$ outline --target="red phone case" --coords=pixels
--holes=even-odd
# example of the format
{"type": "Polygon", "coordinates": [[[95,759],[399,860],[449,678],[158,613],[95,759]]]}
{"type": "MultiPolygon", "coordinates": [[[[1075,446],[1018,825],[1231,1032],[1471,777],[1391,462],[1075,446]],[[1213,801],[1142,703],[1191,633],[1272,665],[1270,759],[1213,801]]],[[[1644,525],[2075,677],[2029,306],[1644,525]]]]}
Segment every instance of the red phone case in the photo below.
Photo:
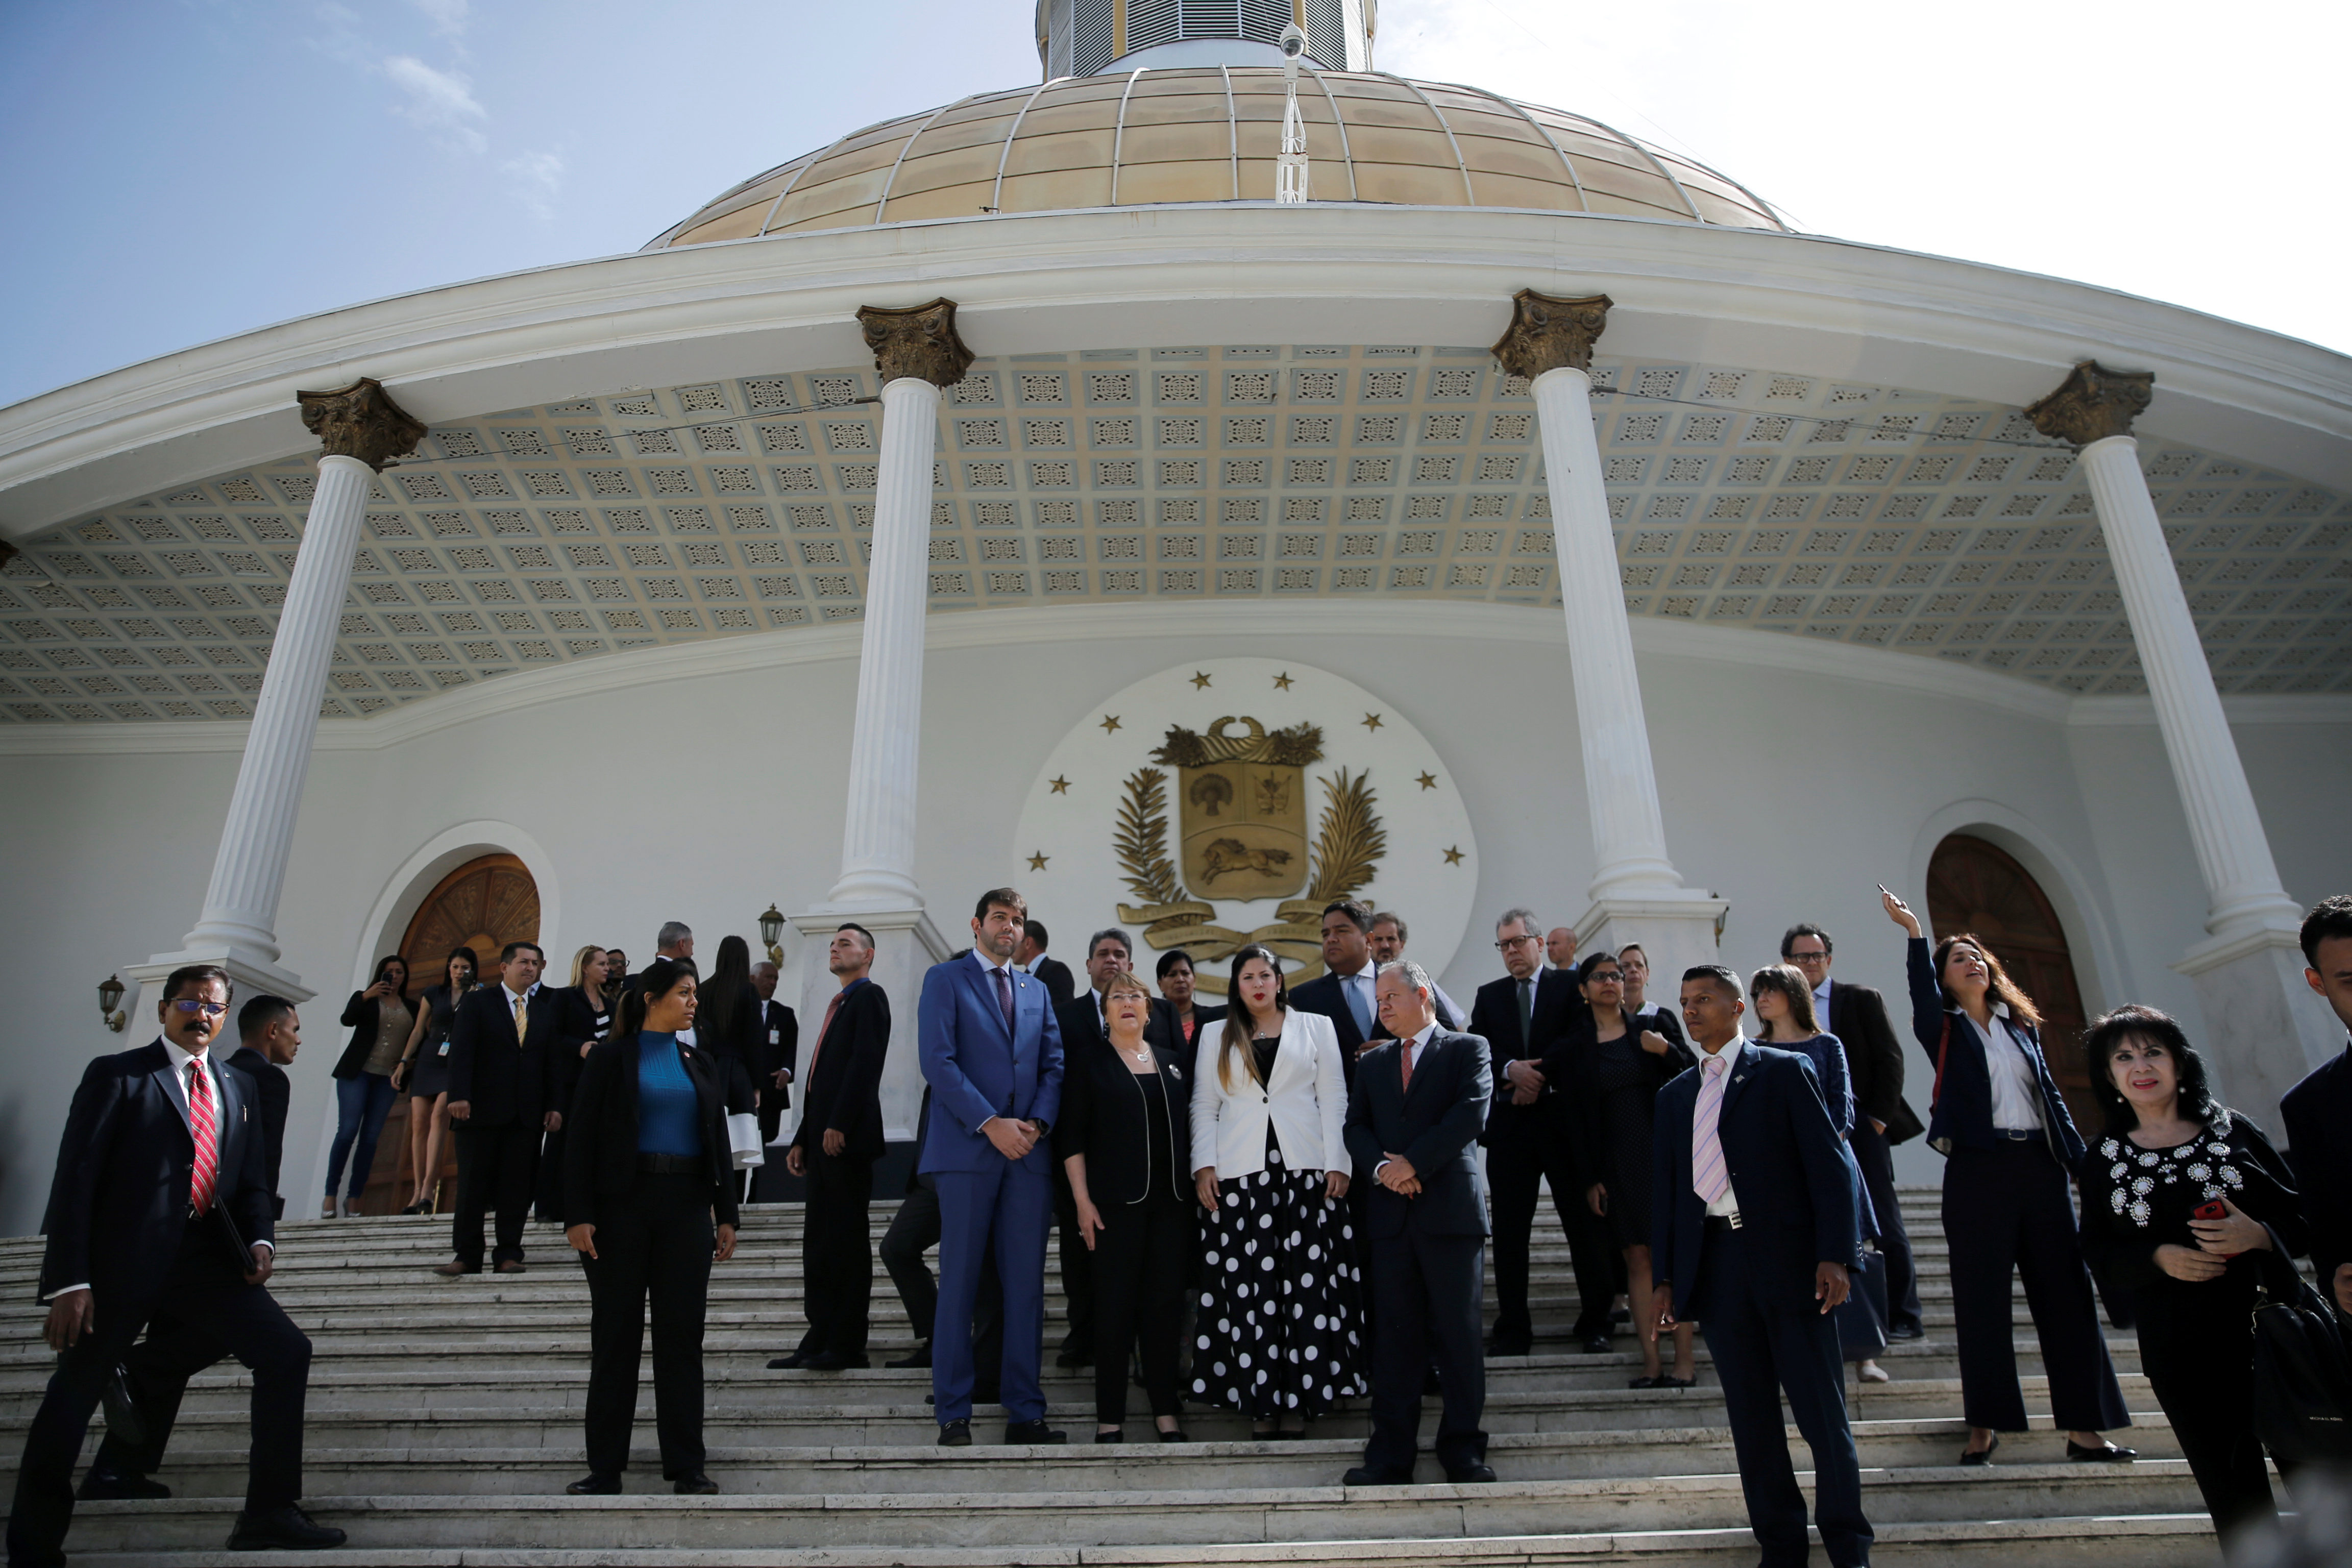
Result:
{"type": "MultiPolygon", "coordinates": [[[[2228,1218],[2227,1207],[2222,1200],[2215,1199],[2201,1205],[2192,1212],[2192,1219],[2216,1221],[2228,1218]]],[[[2227,1260],[2238,1257],[2238,1252],[2217,1255],[2227,1260]]]]}

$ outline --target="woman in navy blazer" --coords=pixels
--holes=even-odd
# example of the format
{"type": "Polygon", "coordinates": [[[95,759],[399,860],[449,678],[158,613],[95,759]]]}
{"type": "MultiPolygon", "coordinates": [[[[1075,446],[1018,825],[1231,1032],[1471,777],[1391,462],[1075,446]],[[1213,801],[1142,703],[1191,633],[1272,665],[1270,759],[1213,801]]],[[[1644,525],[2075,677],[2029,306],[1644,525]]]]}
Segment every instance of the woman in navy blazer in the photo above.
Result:
{"type": "Polygon", "coordinates": [[[2098,1322],[2096,1300],[2081,1247],[2068,1183],[2085,1149],[2044,1058],[2038,1033],[2039,1014],[1980,939],[1967,932],[1944,937],[1931,952],[1918,919],[1903,900],[1882,889],[1884,908],[1906,934],[1914,1033],[1936,1068],[1928,1141],[1947,1156],[1942,1216],[1949,1251],[1965,1417],[1971,1429],[1962,1465],[1989,1464],[2000,1433],[2026,1430],[2026,1411],[2016,1369],[2011,1326],[2011,1273],[2021,1278],[2044,1359],[2054,1419],[2068,1435],[2069,1459],[2132,1460],[2136,1451],[2106,1442],[2101,1433],[2130,1424],[2098,1322]]]}

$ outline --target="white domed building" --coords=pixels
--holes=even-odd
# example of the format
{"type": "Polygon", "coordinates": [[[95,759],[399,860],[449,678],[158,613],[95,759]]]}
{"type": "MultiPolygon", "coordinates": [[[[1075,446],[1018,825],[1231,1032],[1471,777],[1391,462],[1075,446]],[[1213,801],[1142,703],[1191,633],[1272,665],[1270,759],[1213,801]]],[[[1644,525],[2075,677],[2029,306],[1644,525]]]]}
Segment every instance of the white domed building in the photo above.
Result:
{"type": "MultiPolygon", "coordinates": [[[[959,945],[975,893],[1013,882],[1068,958],[1106,924],[1216,962],[1254,934],[1313,967],[1312,906],[1344,891],[1409,918],[1411,948],[1458,998],[1496,972],[1490,922],[1519,903],[1596,942],[1644,942],[1664,976],[1703,958],[1756,966],[1801,918],[1833,930],[1840,975],[1899,993],[1901,951],[1875,884],[1988,937],[2063,1027],[2128,999],[2175,1011],[2218,1053],[2226,1097],[2257,1114],[2342,1038],[2299,980],[2298,909],[2352,882],[2339,804],[2352,731],[2352,361],[2300,341],[2091,286],[1796,232],[1748,184],[1573,112],[1375,71],[1370,0],[1043,0],[1036,23],[1045,79],[856,131],[713,197],[639,251],[367,302],[163,357],[0,409],[0,847],[20,980],[0,1226],[37,1226],[52,1136],[85,1058],[142,1037],[162,973],[197,958],[313,1005],[285,1168],[291,1213],[314,1201],[332,1115],[333,1004],[398,949],[427,977],[450,944],[536,935],[557,970],[591,941],[646,957],[661,920],[751,935],[767,910],[792,998],[823,995],[822,934],[852,914],[882,933],[881,982],[910,1006],[919,969],[959,945]],[[131,988],[121,1036],[90,1005],[110,973],[131,988]]],[[[919,1086],[911,1047],[894,1053],[886,1106],[894,1139],[909,1137],[919,1086]]]]}

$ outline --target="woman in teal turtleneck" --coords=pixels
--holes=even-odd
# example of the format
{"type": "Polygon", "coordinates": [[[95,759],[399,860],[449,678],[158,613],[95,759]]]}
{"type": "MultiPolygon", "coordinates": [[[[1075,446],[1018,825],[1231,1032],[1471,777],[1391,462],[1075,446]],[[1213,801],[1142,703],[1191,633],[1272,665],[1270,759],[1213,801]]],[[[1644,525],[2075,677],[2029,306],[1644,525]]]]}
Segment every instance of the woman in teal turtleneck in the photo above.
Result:
{"type": "Polygon", "coordinates": [[[618,1494],[629,1448],[647,1305],[650,1300],[657,1424],[664,1474],[680,1495],[715,1493],[719,1487],[704,1474],[701,1352],[710,1268],[734,1254],[737,1219],[720,1063],[677,1038],[694,1022],[698,978],[690,959],[657,959],[623,1000],[613,1033],[586,1057],[572,1110],[564,1158],[567,1239],[581,1256],[592,1295],[592,1371],[585,1412],[589,1475],[566,1489],[574,1495],[618,1494]]]}

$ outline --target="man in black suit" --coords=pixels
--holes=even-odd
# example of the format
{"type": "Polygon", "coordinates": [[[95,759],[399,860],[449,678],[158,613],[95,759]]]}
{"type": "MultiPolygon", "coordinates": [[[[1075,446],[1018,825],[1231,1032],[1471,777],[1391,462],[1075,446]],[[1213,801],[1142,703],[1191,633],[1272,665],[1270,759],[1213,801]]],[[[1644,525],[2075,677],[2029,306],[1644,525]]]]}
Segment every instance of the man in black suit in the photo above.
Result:
{"type": "Polygon", "coordinates": [[[764,959],[751,966],[751,976],[761,1005],[756,1023],[757,1058],[754,1078],[757,1086],[758,1115],[763,1145],[773,1145],[778,1135],[782,1113],[792,1103],[791,1089],[797,1065],[798,1024],[794,1009],[773,999],[779,982],[778,965],[764,959]]]}
{"type": "MultiPolygon", "coordinates": [[[[2347,1049],[2304,1078],[2281,1100],[2281,1116],[2312,1237],[2311,1256],[2319,1280],[2346,1314],[2352,1314],[2352,1043],[2347,1049]]],[[[2306,961],[2305,982],[2323,998],[2347,1030],[2352,1030],[2352,896],[2339,895],[2322,900],[2305,914],[2299,939],[2306,961]]]]}
{"type": "Polygon", "coordinates": [[[1812,987],[1817,1022],[1843,1043],[1855,1115],[1850,1146],[1862,1173],[1880,1229],[1876,1246],[1885,1264],[1890,1339],[1919,1339],[1924,1331],[1913,1250],[1903,1221],[1893,1173],[1891,1149],[1925,1131],[1904,1098],[1905,1054],[1880,993],[1870,987],[1832,981],[1833,944],[1828,933],[1817,924],[1803,922],[1790,927],[1780,941],[1782,960],[1799,969],[1812,987]]]}
{"type": "Polygon", "coordinates": [[[1057,1007],[1072,1000],[1075,993],[1073,976],[1067,966],[1046,955],[1048,934],[1044,923],[1029,918],[1024,923],[1024,937],[1014,954],[1015,966],[1025,970],[1045,985],[1052,1003],[1057,1007]]]}
{"type": "Polygon", "coordinates": [[[1528,1286],[1531,1236],[1542,1184],[1549,1184],[1553,1207],[1568,1240],[1580,1294],[1580,1313],[1572,1331],[1581,1349],[1602,1353],[1610,1350],[1610,1310],[1615,1289],[1606,1234],[1579,1195],[1567,1103],[1541,1069],[1542,1059],[1586,1010],[1571,971],[1545,970],[1542,929],[1531,910],[1514,907],[1497,920],[1495,941],[1508,973],[1477,990],[1468,1031],[1489,1042],[1495,1101],[1484,1132],[1492,1196],[1497,1313],[1488,1352],[1499,1356],[1527,1355],[1533,1346],[1528,1286]]]}
{"type": "Polygon", "coordinates": [[[829,947],[828,968],[840,984],[813,1043],[803,1086],[803,1114],[785,1158],[787,1171],[806,1180],[803,1228],[803,1306],[809,1325],[793,1353],[770,1362],[771,1368],[832,1372],[871,1365],[866,1354],[874,1263],[868,1229],[874,1164],[886,1147],[878,1089],[891,1037],[891,1012],[886,994],[869,977],[875,955],[874,937],[853,921],[838,927],[829,947]]]}
{"type": "Polygon", "coordinates": [[[300,1047],[300,1023],[295,1005],[282,997],[259,994],[247,1001],[238,1011],[239,1048],[228,1058],[228,1065],[247,1072],[256,1083],[259,1098],[258,1116],[264,1135],[267,1181],[273,1196],[273,1219],[283,1219],[284,1197],[278,1194],[283,1144],[283,1133],[290,1101],[290,1081],[284,1068],[292,1064],[300,1047]]]}
{"type": "Polygon", "coordinates": [[[1810,1058],[1742,1040],[1738,1020],[1744,1009],[1738,976],[1712,964],[1685,971],[1681,1013],[1700,1062],[1663,1089],[1656,1102],[1652,1231],[1654,1310],[1663,1332],[1685,1318],[1698,1321],[1722,1385],[1749,1517],[1767,1568],[1803,1565],[1809,1553],[1806,1510],[1787,1444],[1781,1398],[1811,1448],[1816,1477],[1816,1523],[1834,1568],[1867,1563],[1873,1533],[1863,1511],[1857,1455],[1845,1406],[1840,1341],[1830,1313],[1847,1298],[1861,1253],[1853,1182],[1810,1058]]]}
{"type": "Polygon", "coordinates": [[[1486,1387],[1480,1338],[1486,1198],[1475,1151],[1493,1095],[1487,1041],[1440,1029],[1434,1015],[1433,984],[1417,963],[1382,965],[1377,982],[1381,1020],[1392,1038],[1365,1054],[1349,1100],[1345,1137],[1356,1166],[1373,1180],[1367,1231],[1379,1329],[1374,1337],[1370,1434],[1360,1466],[1346,1472],[1345,1485],[1403,1485],[1412,1479],[1425,1379],[1433,1360],[1444,1407],[1433,1447],[1450,1482],[1492,1482],[1496,1476],[1485,1461],[1486,1436],[1480,1426],[1486,1387]]]}
{"type": "MultiPolygon", "coordinates": [[[[11,1568],[59,1566],[74,1505],[73,1466],[106,1384],[161,1306],[203,1328],[252,1374],[251,1429],[246,1507],[228,1540],[229,1550],[340,1546],[344,1532],[313,1523],[300,1509],[302,1424],[311,1346],[265,1288],[274,1265],[274,1222],[257,1087],[242,1071],[213,1058],[211,1048],[230,1000],[229,978],[220,968],[200,964],[170,974],[159,1007],[162,1037],[147,1047],[91,1061],[74,1094],[42,1228],[47,1238],[36,1299],[50,1304],[44,1335],[59,1360],[26,1437],[6,1534],[11,1568]]],[[[88,1498],[167,1498],[169,1490],[136,1473],[118,1473],[82,1490],[88,1498]]]]}
{"type": "Polygon", "coordinates": [[[491,1260],[499,1275],[524,1272],[524,1223],[531,1203],[542,1132],[560,1130],[562,1111],[555,1107],[565,1057],[575,1059],[593,1027],[577,994],[540,984],[545,954],[535,943],[516,942],[501,949],[502,977],[498,984],[477,987],[460,1002],[452,1023],[448,1108],[460,1167],[453,1223],[454,1259],[434,1270],[450,1279],[482,1271],[485,1212],[496,1210],[497,1246],[491,1260]]]}
{"type": "MultiPolygon", "coordinates": [[[[1410,930],[1404,919],[1394,911],[1381,910],[1374,912],[1367,936],[1368,950],[1376,971],[1381,966],[1403,960],[1410,930]]],[[[1463,1030],[1465,1015],[1433,978],[1433,1001],[1439,1026],[1451,1033],[1463,1030]]]]}

